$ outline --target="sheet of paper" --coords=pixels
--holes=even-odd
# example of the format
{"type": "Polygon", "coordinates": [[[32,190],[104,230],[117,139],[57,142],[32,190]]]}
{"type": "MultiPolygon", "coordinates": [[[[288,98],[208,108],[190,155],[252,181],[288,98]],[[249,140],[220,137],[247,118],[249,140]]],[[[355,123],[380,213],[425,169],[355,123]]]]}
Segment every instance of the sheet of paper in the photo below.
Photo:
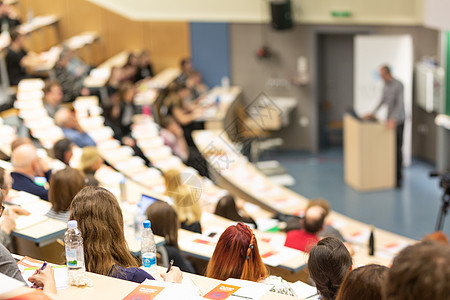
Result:
{"type": "MultiPolygon", "coordinates": [[[[68,287],[68,279],[67,268],[64,264],[64,266],[56,265],[52,265],[54,266],[51,266],[54,272],[55,282],[57,290],[58,289],[64,289],[68,287]]],[[[27,268],[23,271],[22,276],[26,282],[28,286],[32,287],[32,283],[28,281],[28,278],[32,276],[36,271],[39,267],[34,267],[30,268],[27,268]]]]}
{"type": "Polygon", "coordinates": [[[370,230],[368,229],[360,229],[362,230],[358,230],[347,235],[345,235],[345,239],[351,243],[364,244],[368,243],[370,234],[370,230]]]}
{"type": "Polygon", "coordinates": [[[262,253],[261,252],[261,257],[264,263],[270,266],[276,267],[293,258],[297,255],[298,255],[299,251],[297,250],[286,247],[282,247],[275,249],[262,253]]]}
{"type": "Polygon", "coordinates": [[[298,298],[305,298],[311,297],[317,294],[317,290],[316,288],[305,283],[301,281],[298,281],[294,283],[291,283],[291,286],[298,298]]]}
{"type": "Polygon", "coordinates": [[[1,281],[0,288],[0,295],[4,294],[8,292],[16,289],[20,287],[24,286],[24,283],[0,273],[0,283],[1,281]]]}
{"type": "Polygon", "coordinates": [[[31,214],[33,215],[25,216],[19,216],[16,220],[15,218],[16,225],[15,229],[18,230],[20,230],[34,225],[47,220],[49,218],[48,217],[41,215],[37,215],[31,214]]]}
{"type": "Polygon", "coordinates": [[[255,282],[237,279],[229,278],[224,282],[232,285],[242,287],[232,294],[232,296],[228,299],[255,299],[253,300],[259,299],[267,293],[273,288],[273,285],[264,284],[255,282]]]}
{"type": "Polygon", "coordinates": [[[146,285],[156,287],[161,287],[164,289],[159,293],[152,299],[158,300],[187,299],[202,299],[198,294],[197,289],[189,285],[180,284],[176,283],[172,283],[163,281],[146,279],[141,285],[146,285]]]}
{"type": "MultiPolygon", "coordinates": [[[[43,261],[37,260],[26,256],[20,260],[17,265],[22,274],[22,276],[29,286],[33,285],[27,280],[27,279],[34,274],[35,271],[43,265],[43,261]]],[[[67,269],[65,265],[57,265],[48,263],[53,268],[55,277],[55,281],[57,289],[67,288],[67,269]]]]}

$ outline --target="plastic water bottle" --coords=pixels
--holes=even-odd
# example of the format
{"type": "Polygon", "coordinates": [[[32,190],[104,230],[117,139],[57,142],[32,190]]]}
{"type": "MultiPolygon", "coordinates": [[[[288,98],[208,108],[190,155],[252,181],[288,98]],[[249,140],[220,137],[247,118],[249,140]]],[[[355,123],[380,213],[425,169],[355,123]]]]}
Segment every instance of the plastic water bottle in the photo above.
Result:
{"type": "Polygon", "coordinates": [[[68,273],[69,283],[72,282],[72,278],[75,276],[78,276],[85,273],[84,253],[83,246],[83,239],[81,233],[77,227],[77,220],[69,220],[68,223],[68,229],[65,234],[64,240],[65,244],[65,249],[67,265],[68,273]]]}
{"type": "Polygon", "coordinates": [[[148,220],[144,220],[143,225],[144,229],[143,229],[141,241],[141,246],[142,264],[145,270],[151,274],[155,274],[157,270],[156,257],[156,247],[153,233],[151,229],[151,222],[148,220]]]}

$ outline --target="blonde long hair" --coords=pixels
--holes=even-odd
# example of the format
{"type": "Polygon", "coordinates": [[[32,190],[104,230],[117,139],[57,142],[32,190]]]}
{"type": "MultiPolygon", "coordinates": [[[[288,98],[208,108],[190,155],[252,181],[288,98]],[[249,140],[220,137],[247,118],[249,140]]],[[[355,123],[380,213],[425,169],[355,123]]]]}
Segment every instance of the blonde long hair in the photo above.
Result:
{"type": "Polygon", "coordinates": [[[185,222],[189,225],[195,222],[200,222],[202,213],[201,208],[198,202],[200,192],[194,188],[189,186],[182,183],[181,175],[179,171],[175,170],[169,170],[163,174],[165,180],[166,188],[166,194],[173,199],[174,203],[174,208],[178,215],[180,222],[185,222]]]}
{"type": "Polygon", "coordinates": [[[104,188],[88,186],[82,189],[73,199],[70,209],[71,214],[69,219],[78,221],[78,227],[82,234],[84,245],[84,253],[86,270],[92,272],[104,275],[111,275],[114,265],[118,265],[125,268],[130,267],[138,267],[136,260],[130,253],[125,239],[124,232],[123,216],[117,200],[112,193],[104,188]]]}

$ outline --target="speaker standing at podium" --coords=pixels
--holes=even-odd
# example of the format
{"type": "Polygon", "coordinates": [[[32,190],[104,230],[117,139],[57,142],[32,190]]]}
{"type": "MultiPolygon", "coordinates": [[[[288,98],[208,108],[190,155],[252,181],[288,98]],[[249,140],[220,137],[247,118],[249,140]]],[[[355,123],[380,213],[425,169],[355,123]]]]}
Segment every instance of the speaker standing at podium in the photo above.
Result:
{"type": "Polygon", "coordinates": [[[403,158],[402,154],[403,134],[405,115],[403,93],[403,84],[392,76],[391,71],[389,66],[385,65],[380,68],[379,73],[384,82],[384,86],[381,101],[372,114],[366,115],[363,119],[373,119],[375,114],[382,105],[387,105],[388,110],[387,121],[387,128],[396,128],[396,155],[397,159],[396,166],[396,186],[401,188],[402,180],[402,166],[403,158]]]}

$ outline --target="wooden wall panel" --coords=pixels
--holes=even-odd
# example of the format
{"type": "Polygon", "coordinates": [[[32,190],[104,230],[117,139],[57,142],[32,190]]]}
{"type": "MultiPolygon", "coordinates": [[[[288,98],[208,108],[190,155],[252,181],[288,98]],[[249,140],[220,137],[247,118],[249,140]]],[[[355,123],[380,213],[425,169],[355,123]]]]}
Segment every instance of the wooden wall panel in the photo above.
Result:
{"type": "Polygon", "coordinates": [[[28,8],[32,8],[34,15],[35,16],[49,14],[56,14],[61,15],[64,13],[65,9],[66,0],[19,0],[19,8],[24,21],[27,17],[28,8]]]}
{"type": "Polygon", "coordinates": [[[95,62],[100,62],[124,50],[146,49],[150,51],[156,72],[168,67],[177,67],[181,58],[190,56],[190,38],[188,22],[147,22],[133,21],[85,0],[21,0],[21,14],[26,17],[27,8],[32,8],[35,16],[47,14],[57,14],[60,18],[59,26],[61,38],[65,39],[85,31],[96,31],[100,36],[100,43],[93,46],[95,50],[99,49],[100,55],[96,54],[95,62]]]}
{"type": "Polygon", "coordinates": [[[116,14],[108,11],[106,14],[106,22],[107,34],[105,40],[105,44],[107,57],[110,57],[124,50],[128,50],[143,49],[144,47],[143,36],[144,38],[143,29],[143,23],[141,22],[132,21],[116,14]]]}
{"type": "Polygon", "coordinates": [[[145,44],[145,48],[149,50],[153,58],[155,70],[157,72],[165,68],[170,67],[178,66],[179,62],[182,58],[190,56],[190,43],[189,24],[186,22],[144,22],[145,33],[144,40],[145,44]]]}

